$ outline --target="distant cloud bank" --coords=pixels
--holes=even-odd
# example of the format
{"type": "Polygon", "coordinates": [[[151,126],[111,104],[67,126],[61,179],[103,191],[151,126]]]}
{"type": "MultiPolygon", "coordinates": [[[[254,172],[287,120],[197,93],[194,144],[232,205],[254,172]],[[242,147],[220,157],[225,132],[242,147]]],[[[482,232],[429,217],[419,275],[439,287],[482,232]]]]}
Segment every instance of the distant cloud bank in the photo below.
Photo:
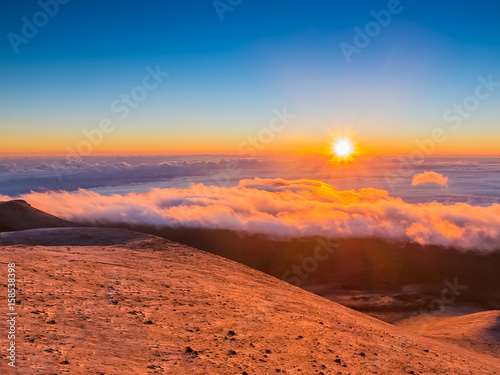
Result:
{"type": "Polygon", "coordinates": [[[352,165],[340,166],[334,163],[326,155],[267,155],[255,159],[233,155],[197,155],[189,156],[163,155],[135,156],[90,156],[75,160],[59,157],[22,157],[0,158],[0,194],[13,197],[32,192],[41,192],[55,190],[74,191],[80,189],[88,189],[105,195],[114,194],[145,193],[154,188],[184,188],[196,183],[219,186],[236,186],[240,180],[252,178],[282,178],[288,180],[305,179],[322,181],[344,190],[370,187],[390,191],[391,195],[400,197],[409,203],[428,203],[435,201],[445,204],[451,204],[460,202],[484,206],[500,202],[500,157],[451,157],[441,156],[431,157],[409,166],[405,157],[360,155],[352,165]],[[431,182],[430,187],[438,183],[444,183],[447,177],[449,182],[446,189],[435,189],[431,196],[428,189],[415,188],[419,183],[431,182]]]}
{"type": "Polygon", "coordinates": [[[239,181],[239,185],[231,187],[208,186],[197,184],[185,189],[153,189],[148,194],[111,195],[107,196],[83,189],[74,192],[56,191],[26,194],[21,197],[37,208],[69,220],[98,223],[115,222],[135,224],[149,224],[161,226],[214,228],[266,234],[277,237],[320,236],[343,237],[371,237],[389,240],[416,242],[425,245],[437,245],[488,252],[500,250],[500,203],[484,207],[460,203],[446,205],[438,203],[412,204],[391,196],[385,190],[370,188],[355,190],[339,190],[323,182],[304,179],[300,180],[266,179],[254,178],[239,181]]]}
{"type": "Polygon", "coordinates": [[[223,179],[224,175],[235,170],[261,167],[266,163],[255,159],[233,159],[205,160],[198,158],[191,160],[171,160],[165,161],[160,157],[94,157],[81,161],[56,158],[44,161],[37,158],[9,159],[0,160],[0,194],[13,195],[27,193],[31,191],[58,190],[65,190],[69,191],[81,188],[89,189],[110,186],[120,186],[128,184],[153,182],[176,178],[206,176],[211,176],[215,183],[223,179]]]}
{"type": "Polygon", "coordinates": [[[413,177],[412,185],[414,186],[427,183],[433,183],[441,185],[447,185],[448,183],[448,177],[446,177],[441,174],[437,173],[433,171],[425,171],[425,172],[418,174],[413,177]]]}

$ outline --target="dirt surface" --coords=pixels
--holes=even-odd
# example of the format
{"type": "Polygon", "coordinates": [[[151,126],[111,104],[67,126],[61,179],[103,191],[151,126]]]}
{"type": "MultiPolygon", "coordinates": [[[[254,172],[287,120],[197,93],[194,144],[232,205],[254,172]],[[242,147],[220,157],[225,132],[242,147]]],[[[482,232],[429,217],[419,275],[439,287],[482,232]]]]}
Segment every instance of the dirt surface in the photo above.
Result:
{"type": "MultiPolygon", "coordinates": [[[[17,297],[16,368],[7,367],[7,350],[1,350],[0,374],[312,374],[500,374],[500,359],[449,343],[426,337],[372,318],[230,260],[166,240],[121,229],[63,228],[9,233],[4,233],[0,245],[1,260],[0,277],[2,288],[7,289],[7,263],[16,263],[17,297]]],[[[7,333],[7,321],[1,319],[0,331],[7,333]]],[[[459,330],[463,322],[449,322],[459,330]]],[[[4,333],[2,348],[6,348],[7,339],[4,333]]],[[[6,313],[5,303],[0,309],[6,313]]]]}
{"type": "Polygon", "coordinates": [[[426,337],[437,339],[455,344],[479,353],[487,354],[495,357],[500,358],[500,311],[487,311],[461,316],[451,316],[429,315],[421,316],[399,322],[397,326],[426,337]]]}

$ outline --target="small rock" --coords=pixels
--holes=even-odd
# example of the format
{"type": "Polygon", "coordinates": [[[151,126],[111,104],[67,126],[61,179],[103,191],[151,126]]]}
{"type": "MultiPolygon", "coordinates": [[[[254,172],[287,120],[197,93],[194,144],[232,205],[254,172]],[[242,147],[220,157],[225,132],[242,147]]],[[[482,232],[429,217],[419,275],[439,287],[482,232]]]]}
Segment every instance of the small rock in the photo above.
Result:
{"type": "Polygon", "coordinates": [[[232,355],[230,356],[236,355],[236,352],[233,350],[229,350],[228,355],[232,355]]]}

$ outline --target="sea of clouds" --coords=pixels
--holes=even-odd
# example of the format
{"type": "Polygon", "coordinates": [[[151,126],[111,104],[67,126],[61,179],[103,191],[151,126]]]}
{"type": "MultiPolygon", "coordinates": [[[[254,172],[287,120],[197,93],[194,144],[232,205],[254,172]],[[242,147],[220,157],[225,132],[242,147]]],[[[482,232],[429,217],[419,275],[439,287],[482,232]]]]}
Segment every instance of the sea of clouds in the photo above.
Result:
{"type": "Polygon", "coordinates": [[[256,159],[208,156],[179,157],[146,157],[97,157],[76,161],[59,158],[0,158],[0,200],[20,198],[42,210],[72,221],[103,223],[110,222],[224,229],[266,234],[278,237],[319,236],[344,237],[371,237],[485,251],[500,250],[500,158],[461,157],[436,157],[407,165],[401,157],[367,157],[352,163],[338,163],[321,156],[293,157],[271,157],[256,159]]]}

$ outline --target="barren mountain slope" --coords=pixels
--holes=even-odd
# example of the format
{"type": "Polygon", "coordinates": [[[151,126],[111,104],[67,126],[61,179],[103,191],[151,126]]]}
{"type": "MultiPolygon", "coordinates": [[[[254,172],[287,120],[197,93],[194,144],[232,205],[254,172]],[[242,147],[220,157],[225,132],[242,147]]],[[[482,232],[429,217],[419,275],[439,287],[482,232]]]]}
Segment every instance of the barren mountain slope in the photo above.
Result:
{"type": "Polygon", "coordinates": [[[23,200],[11,200],[13,201],[0,202],[0,232],[25,230],[29,229],[42,228],[71,227],[79,226],[78,224],[72,223],[41,211],[33,207],[23,200]]]}
{"type": "MultiPolygon", "coordinates": [[[[124,230],[85,228],[63,228],[4,233],[0,249],[2,263],[15,262],[18,289],[17,352],[17,368],[13,371],[7,367],[6,350],[2,351],[0,373],[38,374],[303,374],[500,374],[500,360],[486,355],[477,354],[453,345],[418,336],[349,309],[235,262],[169,241],[124,230]]],[[[0,276],[5,289],[7,265],[2,264],[0,276]]],[[[0,330],[7,332],[6,321],[2,319],[0,330]]]]}
{"type": "Polygon", "coordinates": [[[461,316],[452,317],[448,316],[430,315],[421,316],[414,319],[406,320],[399,323],[398,326],[423,336],[437,339],[456,344],[463,347],[477,352],[491,355],[500,359],[500,310],[482,312],[461,316]]]}

